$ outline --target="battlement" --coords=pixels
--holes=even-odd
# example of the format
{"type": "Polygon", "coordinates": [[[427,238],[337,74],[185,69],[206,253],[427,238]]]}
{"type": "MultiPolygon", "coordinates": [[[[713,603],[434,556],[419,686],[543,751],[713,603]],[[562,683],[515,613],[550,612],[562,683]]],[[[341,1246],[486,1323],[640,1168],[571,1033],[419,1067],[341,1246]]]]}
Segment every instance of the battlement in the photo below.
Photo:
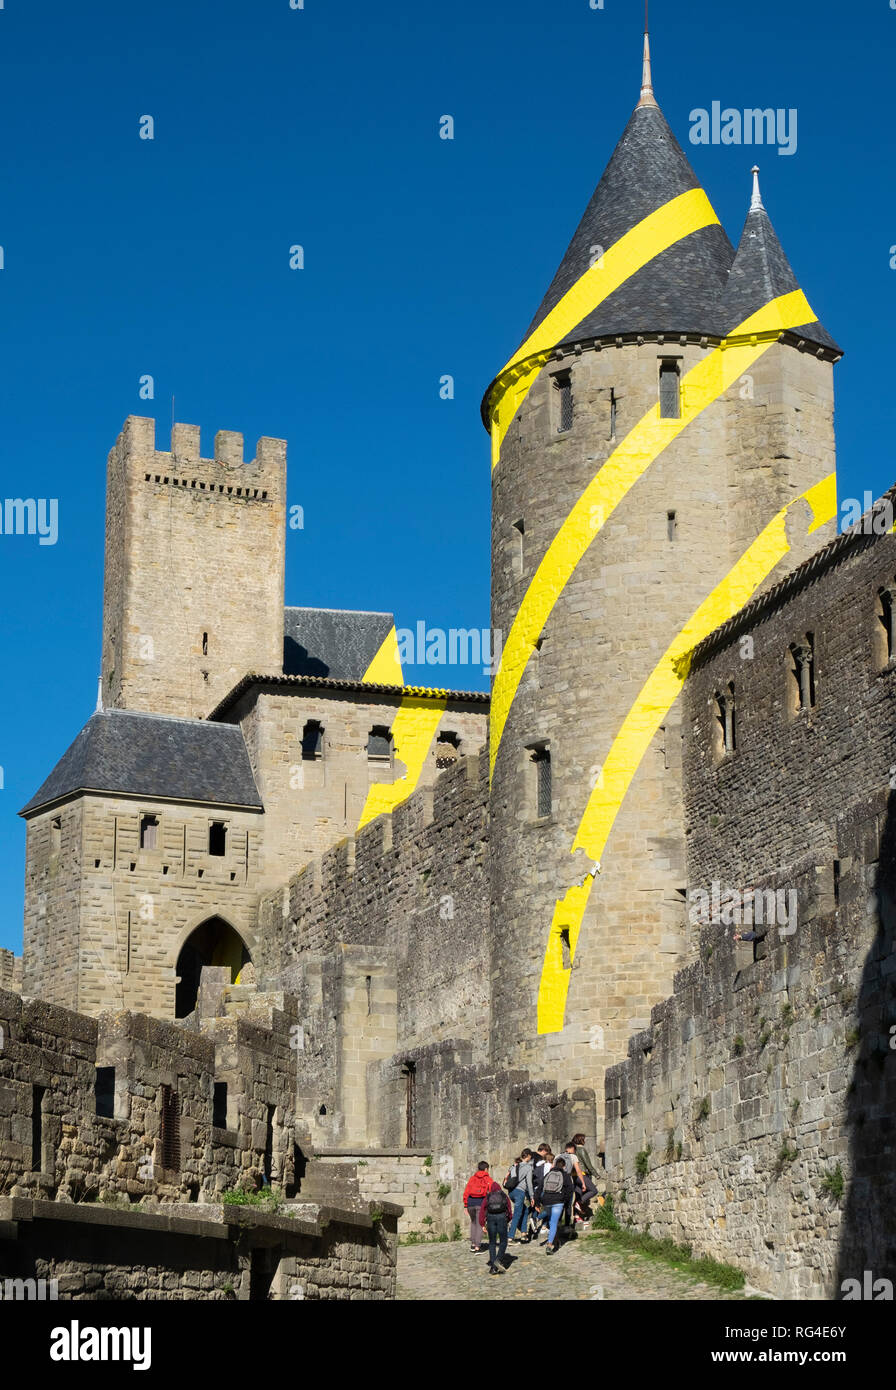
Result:
{"type": "Polygon", "coordinates": [[[245,458],[244,437],[240,432],[221,430],[215,434],[213,457],[202,457],[199,426],[181,423],[173,424],[168,449],[156,448],[156,423],[152,418],[129,416],[109,456],[110,466],[123,463],[131,480],[161,487],[172,487],[207,495],[224,496],[245,501],[281,501],[285,495],[286,461],[286,444],[284,440],[262,437],[257,442],[254,458],[245,458]],[[232,475],[238,471],[242,480],[238,483],[232,475]]]}

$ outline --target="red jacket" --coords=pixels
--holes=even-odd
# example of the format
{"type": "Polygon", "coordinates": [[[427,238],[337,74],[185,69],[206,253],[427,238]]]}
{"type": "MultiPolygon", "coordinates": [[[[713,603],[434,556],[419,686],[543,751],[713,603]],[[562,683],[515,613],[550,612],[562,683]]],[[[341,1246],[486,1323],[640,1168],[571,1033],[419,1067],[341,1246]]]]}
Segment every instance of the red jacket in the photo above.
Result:
{"type": "MultiPolygon", "coordinates": [[[[483,1201],[479,1209],[478,1219],[480,1226],[485,1227],[487,1212],[487,1202],[483,1201]]],[[[512,1219],[513,1212],[510,1198],[505,1196],[505,1205],[507,1218],[512,1219]]],[[[502,1192],[500,1185],[492,1180],[489,1191],[495,1190],[502,1192]]]]}
{"type": "Polygon", "coordinates": [[[476,1171],[468,1181],[464,1190],[463,1197],[464,1206],[467,1207],[469,1198],[483,1199],[494,1184],[493,1180],[487,1170],[476,1171]]]}

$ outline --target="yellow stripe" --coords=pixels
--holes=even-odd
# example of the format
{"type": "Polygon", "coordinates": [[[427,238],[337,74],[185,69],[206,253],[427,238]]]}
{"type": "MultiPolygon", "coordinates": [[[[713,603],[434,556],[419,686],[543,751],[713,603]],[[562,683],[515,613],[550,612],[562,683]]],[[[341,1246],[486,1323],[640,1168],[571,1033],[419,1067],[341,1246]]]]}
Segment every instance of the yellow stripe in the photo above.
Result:
{"type": "Polygon", "coordinates": [[[660,418],[658,403],[646,414],[607,459],[566,518],[535,573],[510,630],[493,687],[491,710],[490,775],[493,771],[511,704],[535,645],[554,606],[588,547],[619,503],[671,442],[697,417],[735,383],[768,348],[781,330],[815,321],[815,316],[802,292],[798,290],[774,300],[737,327],[722,344],[689,371],[681,382],[681,415],[679,419],[660,418]]]}
{"type": "Polygon", "coordinates": [[[404,682],[396,631],[394,624],[362,677],[362,682],[403,686],[404,682]]]}
{"type": "Polygon", "coordinates": [[[414,791],[422,771],[425,759],[447,704],[447,698],[427,700],[416,697],[404,696],[392,727],[395,757],[400,758],[407,768],[404,776],[393,783],[378,783],[371,786],[357,827],[358,832],[379,814],[390,813],[414,791]]]}
{"type": "Polygon", "coordinates": [[[560,342],[602,302],[646,264],[678,241],[704,227],[718,223],[718,219],[704,191],[698,188],[679,195],[640,221],[609,248],[582,275],[527,339],[498,376],[493,393],[502,393],[490,411],[492,422],[492,466],[497,464],[501,446],[510,422],[552,349],[560,342]],[[501,383],[505,373],[514,373],[519,372],[508,383],[501,383]]]}
{"type": "MultiPolygon", "coordinates": [[[[601,858],[619,810],[646,751],[682,688],[693,648],[714,629],[734,615],[750,598],[756,589],[789,551],[786,530],[787,511],[803,499],[812,507],[813,517],[810,533],[836,516],[836,477],[831,474],[778,512],[723,580],[700,605],[664,653],[626,717],[603,766],[600,784],[592,791],[571,850],[583,849],[592,861],[601,858]]],[[[577,941],[594,878],[588,874],[583,885],[573,887],[556,903],[544,960],[538,998],[538,1034],[556,1032],[563,1028],[570,972],[563,964],[561,930],[568,929],[570,962],[574,959],[577,941]]]]}

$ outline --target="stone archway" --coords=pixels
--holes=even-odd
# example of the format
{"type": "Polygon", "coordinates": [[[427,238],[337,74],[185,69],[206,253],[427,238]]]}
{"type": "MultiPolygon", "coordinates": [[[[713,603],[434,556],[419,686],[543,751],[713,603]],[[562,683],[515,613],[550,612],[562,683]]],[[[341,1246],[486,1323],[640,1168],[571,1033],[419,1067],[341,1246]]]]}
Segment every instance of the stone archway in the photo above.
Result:
{"type": "Polygon", "coordinates": [[[212,916],[198,925],[182,944],[175,968],[176,978],[175,1018],[185,1018],[195,1010],[202,968],[210,965],[231,967],[231,983],[238,983],[242,967],[251,961],[251,955],[241,935],[222,917],[212,916]]]}

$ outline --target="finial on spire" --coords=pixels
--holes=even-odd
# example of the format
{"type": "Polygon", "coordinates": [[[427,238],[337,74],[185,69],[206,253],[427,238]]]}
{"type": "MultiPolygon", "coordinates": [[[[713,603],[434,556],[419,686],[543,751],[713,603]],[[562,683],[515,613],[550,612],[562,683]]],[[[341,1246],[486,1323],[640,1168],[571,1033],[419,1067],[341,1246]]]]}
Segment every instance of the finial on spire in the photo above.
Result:
{"type": "Polygon", "coordinates": [[[759,183],[759,166],[753,166],[751,171],[753,176],[753,184],[752,197],[750,207],[750,211],[759,210],[764,210],[759,183]]]}
{"type": "Polygon", "coordinates": [[[641,94],[638,107],[657,106],[652,85],[651,66],[648,23],[648,0],[645,0],[645,23],[642,80],[641,94]]]}

